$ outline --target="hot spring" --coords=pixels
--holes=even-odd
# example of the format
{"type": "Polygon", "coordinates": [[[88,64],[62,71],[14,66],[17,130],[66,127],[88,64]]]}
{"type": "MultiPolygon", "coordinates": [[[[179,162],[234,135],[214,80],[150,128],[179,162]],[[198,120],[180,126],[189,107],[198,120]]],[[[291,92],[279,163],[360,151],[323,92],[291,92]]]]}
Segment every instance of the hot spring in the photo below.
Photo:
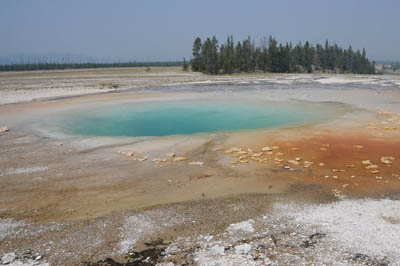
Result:
{"type": "Polygon", "coordinates": [[[64,115],[60,126],[65,133],[76,135],[91,136],[162,136],[224,131],[248,130],[312,124],[335,118],[344,110],[335,104],[294,102],[278,102],[255,100],[242,100],[204,99],[200,100],[186,99],[184,100],[164,100],[134,101],[118,103],[94,105],[83,110],[77,110],[64,115]]]}

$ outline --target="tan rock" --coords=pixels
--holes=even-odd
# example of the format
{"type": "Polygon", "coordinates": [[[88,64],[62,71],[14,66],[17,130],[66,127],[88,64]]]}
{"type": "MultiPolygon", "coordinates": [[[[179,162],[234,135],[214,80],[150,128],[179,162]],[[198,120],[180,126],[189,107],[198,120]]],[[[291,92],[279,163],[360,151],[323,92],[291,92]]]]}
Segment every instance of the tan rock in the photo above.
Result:
{"type": "Polygon", "coordinates": [[[174,160],[174,162],[178,162],[187,160],[187,158],[182,156],[177,156],[179,157],[174,158],[173,162],[174,160]]]}
{"type": "Polygon", "coordinates": [[[386,164],[387,165],[392,164],[392,161],[390,160],[394,160],[394,157],[386,157],[382,156],[380,160],[382,164],[386,164]]]}
{"type": "Polygon", "coordinates": [[[378,180],[382,180],[383,178],[380,176],[376,176],[377,181],[378,180]]]}
{"type": "Polygon", "coordinates": [[[136,159],[139,161],[142,162],[147,160],[148,158],[148,156],[145,156],[141,158],[136,159]]]}
{"type": "Polygon", "coordinates": [[[363,160],[362,163],[364,165],[371,165],[372,164],[370,160],[363,160]]]}
{"type": "Polygon", "coordinates": [[[326,151],[328,150],[324,147],[320,148],[321,151],[326,151]]]}
{"type": "Polygon", "coordinates": [[[322,162],[318,164],[321,168],[322,167],[324,166],[324,163],[322,162]]]}
{"type": "Polygon", "coordinates": [[[279,146],[273,146],[272,149],[275,150],[279,149],[279,146]]]}
{"type": "Polygon", "coordinates": [[[263,146],[262,151],[272,151],[272,148],[268,147],[264,147],[263,146]]]}
{"type": "Polygon", "coordinates": [[[226,154],[232,154],[230,153],[238,152],[242,151],[242,149],[237,147],[233,147],[225,151],[226,154]]]}
{"type": "Polygon", "coordinates": [[[367,169],[377,169],[380,167],[377,165],[372,164],[365,167],[367,169]]]}
{"type": "Polygon", "coordinates": [[[384,110],[378,109],[377,112],[378,113],[382,115],[391,115],[394,113],[384,110]]]}
{"type": "Polygon", "coordinates": [[[297,161],[295,160],[288,160],[288,164],[289,163],[293,165],[298,165],[301,164],[297,161]]]}
{"type": "Polygon", "coordinates": [[[5,127],[0,127],[0,133],[10,131],[8,128],[8,127],[3,126],[5,127]]]}
{"type": "Polygon", "coordinates": [[[166,157],[168,158],[172,158],[176,156],[175,153],[171,152],[167,152],[169,153],[166,153],[166,157]]]}
{"type": "Polygon", "coordinates": [[[346,167],[350,168],[354,168],[356,166],[353,164],[349,164],[351,165],[346,165],[346,167]]]}
{"type": "Polygon", "coordinates": [[[283,156],[284,154],[280,152],[277,152],[276,155],[279,156],[283,156]]]}
{"type": "Polygon", "coordinates": [[[130,157],[132,157],[134,154],[134,152],[127,152],[123,151],[119,151],[116,153],[130,157]]]}
{"type": "Polygon", "coordinates": [[[361,149],[365,147],[361,145],[354,145],[353,148],[357,149],[361,149]]]}
{"type": "Polygon", "coordinates": [[[260,157],[262,155],[261,151],[260,153],[255,153],[251,155],[254,157],[260,157]]]}
{"type": "Polygon", "coordinates": [[[379,173],[379,171],[377,170],[375,170],[370,173],[375,174],[379,173]]]}

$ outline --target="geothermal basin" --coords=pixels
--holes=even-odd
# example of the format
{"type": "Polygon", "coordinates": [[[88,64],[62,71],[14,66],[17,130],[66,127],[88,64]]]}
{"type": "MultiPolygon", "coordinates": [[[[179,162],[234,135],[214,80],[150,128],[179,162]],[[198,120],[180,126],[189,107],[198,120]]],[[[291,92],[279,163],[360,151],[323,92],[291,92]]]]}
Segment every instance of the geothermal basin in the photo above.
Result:
{"type": "Polygon", "coordinates": [[[211,132],[225,131],[246,130],[292,126],[308,125],[334,119],[344,113],[343,106],[338,104],[326,104],[292,101],[273,101],[235,98],[227,99],[218,99],[214,98],[199,100],[188,98],[178,100],[174,99],[157,100],[153,99],[143,100],[119,101],[82,108],[60,114],[55,124],[59,124],[63,132],[69,134],[87,136],[126,136],[135,137],[180,135],[211,132]]]}
{"type": "MultiPolygon", "coordinates": [[[[0,134],[0,176],[1,180],[0,213],[2,227],[0,253],[19,252],[29,248],[45,256],[52,265],[76,265],[84,261],[99,261],[109,257],[124,263],[130,250],[147,250],[147,243],[161,239],[172,245],[181,245],[177,238],[194,246],[203,241],[195,237],[211,235],[220,240],[235,228],[250,230],[241,239],[253,239],[255,232],[274,234],[282,244],[288,234],[277,229],[283,224],[302,237],[327,235],[315,244],[321,254],[332,254],[331,247],[335,248],[335,257],[320,258],[327,264],[336,260],[344,262],[361,252],[379,260],[379,250],[387,251],[389,260],[394,262],[399,256],[396,241],[391,241],[394,252],[384,246],[373,250],[350,245],[358,238],[341,236],[341,244],[330,242],[336,239],[323,225],[336,222],[329,214],[326,221],[302,212],[301,208],[309,205],[313,214],[337,211],[340,222],[346,216],[351,224],[359,218],[357,211],[342,215],[343,210],[359,209],[370,215],[381,209],[383,219],[376,215],[376,224],[385,226],[387,235],[398,231],[398,214],[390,208],[398,206],[400,183],[400,137],[400,89],[384,80],[378,89],[372,89],[373,84],[365,79],[355,80],[342,85],[320,83],[337,81],[329,77],[301,76],[301,80],[294,82],[291,75],[286,80],[260,80],[253,84],[186,85],[107,93],[68,98],[49,99],[0,106],[0,124],[11,130],[0,134]],[[289,227],[304,215],[307,219],[303,232],[289,227]],[[388,208],[375,208],[376,203],[388,208]],[[343,255],[342,246],[350,255],[343,255]]],[[[342,226],[360,236],[369,235],[365,230],[370,228],[369,218],[364,216],[369,226],[342,226]]],[[[291,245],[294,251],[280,250],[273,242],[271,248],[280,254],[314,251],[298,245],[291,245]]],[[[319,259],[309,252],[306,258],[319,259]]],[[[269,243],[268,237],[259,240],[269,243]]],[[[285,262],[285,257],[275,260],[285,262]]],[[[381,239],[388,239],[384,233],[381,239]]]]}

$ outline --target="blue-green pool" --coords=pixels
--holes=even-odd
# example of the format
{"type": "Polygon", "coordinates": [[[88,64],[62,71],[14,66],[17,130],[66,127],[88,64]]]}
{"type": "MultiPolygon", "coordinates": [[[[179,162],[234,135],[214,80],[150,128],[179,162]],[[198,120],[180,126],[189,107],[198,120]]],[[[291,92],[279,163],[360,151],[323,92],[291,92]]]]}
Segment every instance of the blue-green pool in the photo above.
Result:
{"type": "Polygon", "coordinates": [[[280,102],[237,100],[182,100],[178,101],[159,101],[135,102],[107,105],[74,112],[64,117],[62,124],[63,130],[67,133],[76,135],[97,136],[162,136],[199,133],[204,132],[230,131],[239,130],[269,128],[273,127],[310,124],[337,117],[339,109],[328,104],[317,104],[293,102],[280,102]]]}

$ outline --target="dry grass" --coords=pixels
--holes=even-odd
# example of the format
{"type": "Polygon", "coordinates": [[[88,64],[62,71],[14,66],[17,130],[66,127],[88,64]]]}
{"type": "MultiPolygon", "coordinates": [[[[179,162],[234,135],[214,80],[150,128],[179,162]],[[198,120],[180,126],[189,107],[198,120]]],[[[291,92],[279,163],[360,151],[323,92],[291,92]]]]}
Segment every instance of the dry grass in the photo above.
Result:
{"type": "MultiPolygon", "coordinates": [[[[136,67],[132,68],[110,68],[88,69],[82,69],[60,70],[33,71],[9,72],[0,72],[0,78],[23,77],[49,77],[70,76],[77,75],[81,76],[90,75],[101,75],[128,74],[126,75],[132,74],[134,75],[147,73],[146,67],[136,67]]],[[[182,67],[152,67],[151,70],[152,73],[173,72],[180,72],[182,67]]]]}
{"type": "Polygon", "coordinates": [[[120,85],[119,83],[111,82],[106,82],[102,81],[104,82],[99,82],[98,84],[101,89],[107,88],[110,89],[117,89],[121,86],[120,85]]]}

